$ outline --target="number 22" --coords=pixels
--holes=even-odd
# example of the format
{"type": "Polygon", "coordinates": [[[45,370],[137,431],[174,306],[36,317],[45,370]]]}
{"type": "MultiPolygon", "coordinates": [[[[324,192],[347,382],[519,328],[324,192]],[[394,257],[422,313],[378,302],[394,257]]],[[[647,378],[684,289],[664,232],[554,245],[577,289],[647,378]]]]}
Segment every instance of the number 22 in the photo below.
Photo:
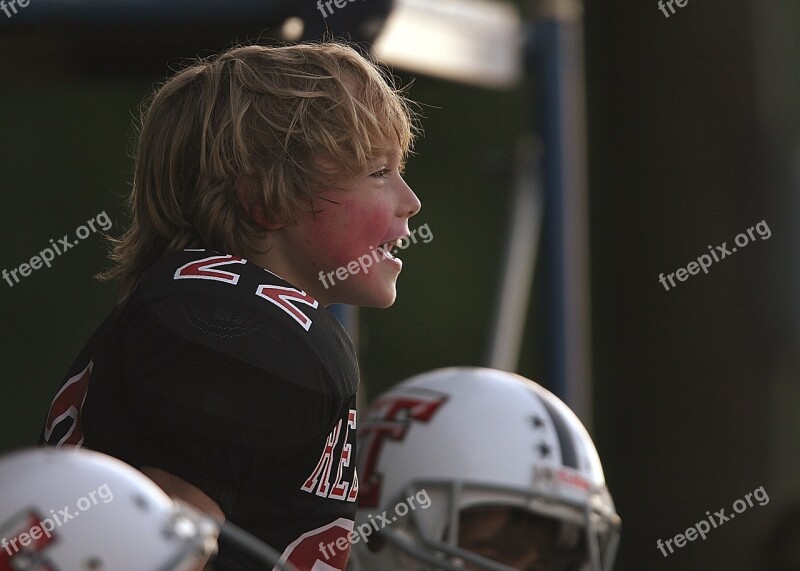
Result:
{"type": "MultiPolygon", "coordinates": [[[[258,287],[254,294],[272,303],[282,310],[308,332],[313,321],[292,302],[306,304],[315,310],[318,306],[318,301],[304,291],[287,287],[263,284],[258,287]]],[[[232,264],[244,264],[247,260],[231,255],[216,255],[187,263],[177,269],[174,275],[174,279],[203,279],[217,281],[237,285],[240,278],[239,274],[219,269],[217,267],[232,264]]]]}

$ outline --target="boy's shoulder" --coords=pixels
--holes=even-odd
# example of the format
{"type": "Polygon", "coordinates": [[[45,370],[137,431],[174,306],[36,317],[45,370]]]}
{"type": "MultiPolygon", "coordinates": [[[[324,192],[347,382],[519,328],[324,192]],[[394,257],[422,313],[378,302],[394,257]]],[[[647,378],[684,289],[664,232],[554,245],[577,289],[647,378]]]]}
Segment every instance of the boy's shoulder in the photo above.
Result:
{"type": "Polygon", "coordinates": [[[132,299],[132,305],[148,304],[169,299],[180,299],[184,303],[203,306],[210,303],[217,306],[221,305],[253,310],[253,316],[273,316],[290,331],[299,329],[308,333],[314,328],[329,326],[333,324],[331,313],[324,310],[312,296],[290,284],[275,274],[239,257],[204,249],[187,249],[162,259],[146,271],[132,299]]]}
{"type": "Polygon", "coordinates": [[[326,373],[333,376],[336,384],[345,394],[355,389],[359,374],[352,342],[334,314],[321,306],[316,299],[272,273],[241,258],[209,250],[182,250],[155,263],[145,274],[126,309],[128,323],[146,321],[145,327],[152,327],[153,322],[182,338],[257,366],[293,378],[313,378],[326,373]]]}

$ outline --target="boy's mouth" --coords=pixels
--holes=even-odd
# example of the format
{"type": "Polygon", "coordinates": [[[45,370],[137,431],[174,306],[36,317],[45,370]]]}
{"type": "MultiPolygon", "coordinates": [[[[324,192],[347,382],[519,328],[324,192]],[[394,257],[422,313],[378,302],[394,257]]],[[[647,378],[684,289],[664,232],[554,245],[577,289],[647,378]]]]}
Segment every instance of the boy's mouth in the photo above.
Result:
{"type": "Polygon", "coordinates": [[[390,260],[398,260],[392,254],[392,249],[396,247],[399,248],[401,245],[401,238],[391,241],[385,243],[379,246],[379,248],[385,257],[390,260]]]}

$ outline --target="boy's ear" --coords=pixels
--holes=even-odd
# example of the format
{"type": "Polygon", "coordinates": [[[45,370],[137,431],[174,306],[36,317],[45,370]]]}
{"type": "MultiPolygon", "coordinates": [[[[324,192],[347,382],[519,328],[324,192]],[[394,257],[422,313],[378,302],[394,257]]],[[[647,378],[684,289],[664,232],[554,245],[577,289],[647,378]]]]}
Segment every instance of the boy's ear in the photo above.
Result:
{"type": "Polygon", "coordinates": [[[284,226],[284,223],[278,218],[269,217],[256,199],[253,189],[257,185],[257,181],[249,177],[242,177],[237,181],[235,189],[238,203],[242,209],[255,224],[267,230],[277,230],[284,226]]]}

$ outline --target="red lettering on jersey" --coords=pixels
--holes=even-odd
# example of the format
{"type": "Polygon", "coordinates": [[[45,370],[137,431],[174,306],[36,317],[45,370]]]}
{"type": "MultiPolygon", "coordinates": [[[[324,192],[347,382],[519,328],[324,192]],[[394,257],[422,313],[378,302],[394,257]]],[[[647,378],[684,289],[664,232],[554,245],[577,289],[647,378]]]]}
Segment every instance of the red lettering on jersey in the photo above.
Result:
{"type": "Polygon", "coordinates": [[[241,277],[238,274],[226,271],[215,269],[219,266],[230,264],[245,264],[247,260],[231,255],[216,255],[185,264],[176,270],[174,275],[174,279],[203,279],[223,282],[236,285],[241,277]]]}
{"type": "MultiPolygon", "coordinates": [[[[336,478],[329,496],[328,497],[341,500],[354,501],[355,497],[351,500],[350,496],[345,497],[350,486],[349,482],[343,482],[342,479],[344,468],[349,467],[352,453],[352,446],[349,441],[350,429],[356,430],[356,410],[350,410],[348,416],[346,431],[336,478]]],[[[357,480],[354,480],[356,486],[357,488],[357,480]]]]}
{"type": "Polygon", "coordinates": [[[431,391],[430,397],[424,394],[392,395],[377,400],[368,408],[365,421],[362,426],[360,436],[364,444],[360,451],[358,471],[362,474],[363,486],[359,496],[359,507],[378,507],[383,477],[376,469],[381,450],[387,438],[397,441],[403,441],[413,421],[428,422],[446,401],[448,396],[431,391]]]}
{"type": "Polygon", "coordinates": [[[359,484],[357,470],[354,470],[354,479],[349,493],[346,501],[350,502],[354,502],[358,499],[359,489],[359,484]]]}
{"type": "MultiPolygon", "coordinates": [[[[319,306],[318,301],[304,291],[293,288],[273,285],[260,285],[256,291],[256,295],[274,304],[296,321],[308,332],[313,321],[292,302],[302,303],[315,309],[319,306]]],[[[237,285],[240,278],[239,274],[222,270],[214,269],[227,264],[245,264],[247,260],[231,255],[216,255],[187,263],[177,269],[174,275],[174,279],[204,279],[237,285]]],[[[203,250],[187,249],[186,251],[205,251],[203,250]]]]}
{"type": "Polygon", "coordinates": [[[94,364],[91,360],[84,370],[67,380],[55,396],[50,408],[44,429],[44,439],[47,444],[58,447],[65,445],[71,445],[77,447],[81,446],[84,438],[82,426],[81,412],[88,390],[88,386],[94,364]],[[51,441],[52,433],[59,428],[67,428],[63,436],[56,442],[51,441]]]}
{"type": "MultiPolygon", "coordinates": [[[[340,518],[331,523],[303,534],[288,546],[282,555],[280,562],[282,563],[287,561],[295,566],[298,571],[344,571],[349,557],[351,542],[348,535],[352,532],[354,521],[344,518],[340,518]]],[[[272,571],[278,571],[279,567],[275,566],[272,571]]]]}
{"type": "Polygon", "coordinates": [[[285,312],[296,321],[297,321],[307,332],[312,324],[312,320],[292,303],[292,301],[302,303],[316,309],[318,306],[318,301],[304,291],[292,288],[270,285],[261,285],[255,294],[274,304],[285,312]]]}
{"type": "Polygon", "coordinates": [[[334,428],[328,436],[321,456],[312,473],[301,487],[303,491],[332,499],[352,502],[356,501],[358,494],[358,479],[354,466],[352,483],[346,480],[345,469],[351,466],[356,432],[356,410],[349,409],[341,450],[340,454],[334,454],[342,432],[343,418],[339,420],[334,428]],[[331,484],[330,479],[335,458],[338,458],[338,467],[336,473],[335,481],[331,484]]]}
{"type": "Polygon", "coordinates": [[[0,571],[14,571],[20,569],[35,571],[56,571],[55,567],[47,560],[42,552],[52,543],[57,540],[52,530],[56,527],[52,519],[43,520],[34,510],[14,517],[10,521],[0,524],[0,571]],[[18,556],[17,562],[13,561],[18,556]]]}
{"type": "Polygon", "coordinates": [[[323,497],[327,497],[329,484],[329,479],[332,465],[333,451],[337,444],[342,423],[341,418],[327,438],[325,446],[321,457],[315,469],[300,489],[310,493],[316,489],[316,494],[323,497]]]}

